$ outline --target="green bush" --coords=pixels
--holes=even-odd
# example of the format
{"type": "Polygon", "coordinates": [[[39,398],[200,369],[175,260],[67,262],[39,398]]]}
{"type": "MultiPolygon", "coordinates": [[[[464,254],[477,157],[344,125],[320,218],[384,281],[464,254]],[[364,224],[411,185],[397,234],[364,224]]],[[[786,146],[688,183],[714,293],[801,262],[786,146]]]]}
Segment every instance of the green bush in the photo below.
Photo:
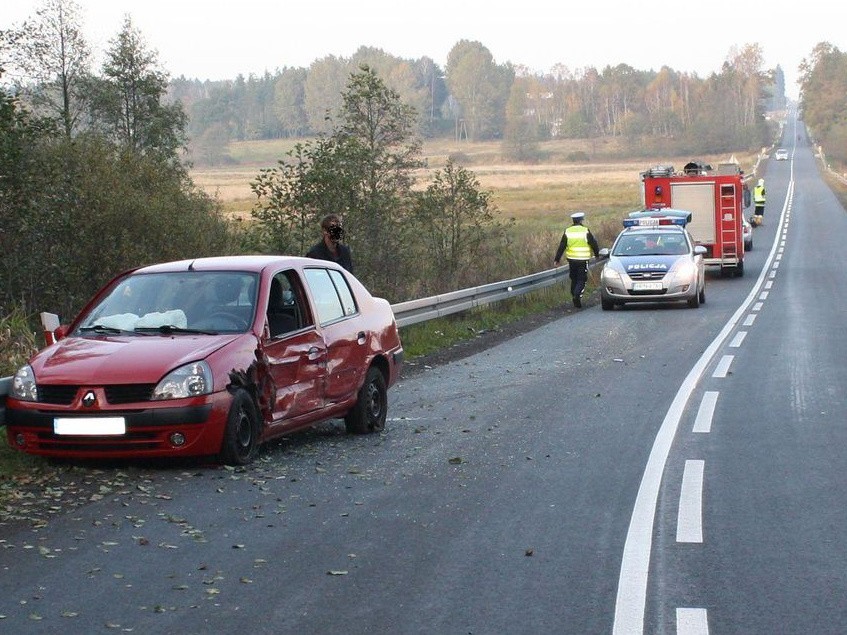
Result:
{"type": "Polygon", "coordinates": [[[36,335],[31,326],[31,322],[20,306],[13,306],[8,313],[4,310],[0,312],[0,358],[0,377],[10,376],[16,372],[38,348],[36,335]]]}
{"type": "Polygon", "coordinates": [[[574,151],[567,154],[566,159],[568,162],[579,163],[587,163],[591,161],[587,153],[583,151],[574,151]]]}

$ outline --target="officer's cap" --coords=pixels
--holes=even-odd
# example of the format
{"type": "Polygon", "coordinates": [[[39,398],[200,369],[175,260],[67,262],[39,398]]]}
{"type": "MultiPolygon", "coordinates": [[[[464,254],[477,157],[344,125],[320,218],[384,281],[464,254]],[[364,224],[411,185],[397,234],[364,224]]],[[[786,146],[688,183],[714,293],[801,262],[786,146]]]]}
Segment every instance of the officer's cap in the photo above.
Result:
{"type": "Polygon", "coordinates": [[[582,212],[577,212],[572,214],[571,215],[571,219],[576,220],[580,220],[584,219],[586,213],[582,212]]]}

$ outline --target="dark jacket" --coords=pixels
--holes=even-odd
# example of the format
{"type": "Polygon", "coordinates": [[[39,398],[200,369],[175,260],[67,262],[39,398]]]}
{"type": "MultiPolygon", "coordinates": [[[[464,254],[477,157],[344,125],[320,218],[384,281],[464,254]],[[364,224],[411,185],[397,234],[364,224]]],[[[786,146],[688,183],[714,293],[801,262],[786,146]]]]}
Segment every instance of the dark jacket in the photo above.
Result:
{"type": "Polygon", "coordinates": [[[338,255],[335,257],[323,241],[321,241],[308,250],[306,256],[310,258],[325,260],[335,262],[351,273],[353,273],[353,268],[351,250],[347,245],[340,243],[337,244],[338,255]]]}

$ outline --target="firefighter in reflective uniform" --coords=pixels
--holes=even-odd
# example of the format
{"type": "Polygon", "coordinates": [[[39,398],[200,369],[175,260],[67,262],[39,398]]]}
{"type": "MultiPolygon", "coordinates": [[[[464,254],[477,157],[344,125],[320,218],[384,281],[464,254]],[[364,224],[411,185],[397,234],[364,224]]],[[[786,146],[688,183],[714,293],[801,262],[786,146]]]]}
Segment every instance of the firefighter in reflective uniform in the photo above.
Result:
{"type": "Polygon", "coordinates": [[[583,225],[585,215],[582,211],[571,215],[572,223],[564,232],[554,259],[554,265],[559,266],[563,253],[567,260],[569,268],[570,288],[574,306],[578,308],[582,307],[581,298],[586,285],[588,273],[588,264],[593,251],[595,257],[599,257],[599,247],[597,241],[588,228],[583,225]]]}
{"type": "Polygon", "coordinates": [[[754,213],[753,217],[751,219],[751,224],[758,226],[762,224],[765,204],[766,200],[765,185],[764,179],[760,178],[753,191],[754,213]]]}

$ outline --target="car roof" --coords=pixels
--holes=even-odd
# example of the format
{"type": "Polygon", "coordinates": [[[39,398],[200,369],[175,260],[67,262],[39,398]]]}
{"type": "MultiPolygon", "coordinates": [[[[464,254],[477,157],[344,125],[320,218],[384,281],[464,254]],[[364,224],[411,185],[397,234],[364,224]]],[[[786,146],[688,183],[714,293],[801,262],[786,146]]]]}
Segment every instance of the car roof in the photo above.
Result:
{"type": "Polygon", "coordinates": [[[227,256],[196,258],[155,264],[138,268],[133,273],[160,273],[186,271],[229,271],[233,270],[258,273],[268,268],[280,269],[287,267],[301,267],[308,264],[338,268],[335,264],[329,261],[320,261],[309,258],[293,256],[263,255],[239,255],[237,256],[227,256]]]}

